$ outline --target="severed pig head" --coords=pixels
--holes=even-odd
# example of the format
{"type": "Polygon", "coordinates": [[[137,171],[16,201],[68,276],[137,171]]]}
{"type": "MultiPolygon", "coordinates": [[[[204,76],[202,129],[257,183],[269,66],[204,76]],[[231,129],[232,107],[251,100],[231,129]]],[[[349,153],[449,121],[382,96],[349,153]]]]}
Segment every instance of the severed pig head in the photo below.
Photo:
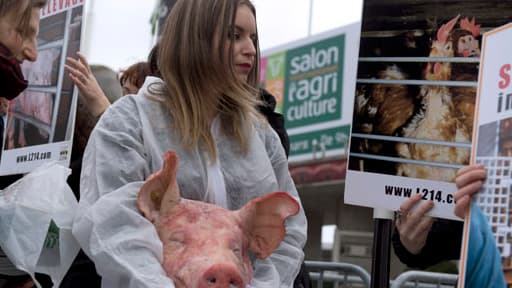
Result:
{"type": "Polygon", "coordinates": [[[165,154],[163,168],[148,178],[139,193],[137,201],[139,209],[147,219],[153,223],[163,244],[163,268],[178,288],[186,287],[203,288],[245,288],[252,280],[252,269],[249,257],[249,250],[260,259],[268,257],[279,245],[285,235],[284,223],[287,217],[294,215],[299,211],[299,204],[285,192],[276,192],[254,199],[237,211],[231,211],[215,205],[181,198],[176,179],[178,159],[174,152],[169,151],[165,154]]]}

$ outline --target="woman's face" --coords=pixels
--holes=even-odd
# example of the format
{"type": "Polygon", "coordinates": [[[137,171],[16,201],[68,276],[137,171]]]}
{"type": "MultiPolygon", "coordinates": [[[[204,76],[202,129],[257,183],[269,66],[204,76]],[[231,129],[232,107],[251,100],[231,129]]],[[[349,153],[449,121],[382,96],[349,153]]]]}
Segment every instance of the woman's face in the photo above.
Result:
{"type": "Polygon", "coordinates": [[[36,37],[39,31],[39,9],[35,8],[32,11],[28,29],[28,34],[24,38],[20,33],[16,25],[19,15],[13,12],[6,15],[0,19],[0,42],[6,46],[20,63],[25,60],[32,61],[36,61],[37,57],[37,41],[36,37]]]}
{"type": "Polygon", "coordinates": [[[228,38],[234,40],[229,42],[225,47],[224,55],[226,60],[228,59],[230,46],[232,45],[233,49],[233,62],[235,71],[242,81],[247,81],[247,80],[250,73],[254,68],[256,53],[256,49],[255,45],[257,37],[256,30],[256,23],[255,16],[247,5],[239,5],[236,12],[235,23],[235,30],[231,32],[234,34],[228,38]]]}

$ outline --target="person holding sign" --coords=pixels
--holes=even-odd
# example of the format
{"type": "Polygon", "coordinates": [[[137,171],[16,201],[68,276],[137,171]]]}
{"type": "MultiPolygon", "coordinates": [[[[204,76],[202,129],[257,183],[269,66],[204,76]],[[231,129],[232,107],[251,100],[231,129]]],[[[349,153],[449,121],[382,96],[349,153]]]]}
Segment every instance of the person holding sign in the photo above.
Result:
{"type": "MultiPolygon", "coordinates": [[[[174,6],[163,31],[158,52],[158,67],[163,79],[148,77],[138,94],[123,97],[107,109],[92,132],[83,158],[80,207],[73,228],[73,233],[89,257],[93,260],[102,279],[102,287],[174,287],[172,281],[165,274],[161,265],[161,243],[152,224],[144,218],[136,208],[137,194],[148,177],[162,167],[164,153],[171,148],[176,152],[184,169],[179,169],[177,178],[182,197],[210,202],[231,209],[238,209],[250,200],[273,191],[286,191],[300,203],[297,192],[289,173],[287,159],[279,138],[257,109],[259,102],[259,61],[255,9],[250,0],[180,0],[174,6]],[[208,183],[208,178],[218,180],[218,185],[208,183]]],[[[286,221],[286,235],[279,247],[268,259],[253,261],[254,276],[251,285],[255,287],[291,287],[305,255],[302,250],[306,240],[307,221],[302,206],[299,213],[286,221]]]]}
{"type": "MultiPolygon", "coordinates": [[[[422,196],[418,194],[405,201],[400,207],[399,215],[396,222],[396,228],[392,240],[395,253],[402,262],[410,267],[423,269],[436,264],[442,261],[459,259],[461,248],[463,222],[440,219],[434,219],[426,214],[435,206],[431,200],[419,205],[422,196]]],[[[483,213],[477,206],[472,205],[471,222],[467,267],[466,271],[465,287],[506,287],[501,265],[501,259],[491,230],[483,213]]],[[[463,219],[471,202],[471,197],[480,191],[487,175],[483,165],[470,165],[459,170],[455,180],[458,190],[454,194],[456,203],[454,213],[463,219]]]]}
{"type": "MultiPolygon", "coordinates": [[[[122,89],[116,72],[108,67],[100,65],[94,65],[90,66],[86,58],[81,52],[77,52],[77,59],[69,58],[67,60],[66,69],[69,73],[70,78],[75,84],[79,91],[76,117],[70,167],[72,172],[68,178],[68,183],[76,198],[80,199],[80,191],[79,186],[83,153],[92,130],[103,113],[113,102],[122,97],[122,89]]],[[[80,251],[61,283],[60,288],[92,288],[101,287],[101,279],[97,273],[93,262],[81,251],[80,251]]]]}
{"type": "MultiPolygon", "coordinates": [[[[11,101],[27,88],[28,84],[21,71],[20,64],[25,60],[33,62],[37,60],[38,53],[36,37],[39,31],[40,13],[40,9],[46,5],[47,0],[0,0],[0,84],[1,89],[0,96],[1,97],[11,101]]],[[[31,278],[25,272],[17,270],[11,263],[0,248],[0,286],[5,287],[32,287],[33,284],[31,278]]],[[[21,175],[15,175],[13,176],[4,176],[0,177],[0,189],[4,189],[23,176],[21,175]]],[[[46,277],[43,279],[38,279],[44,287],[51,287],[51,281],[46,277]]],[[[4,126],[2,125],[0,129],[0,144],[3,143],[4,126]]]]}

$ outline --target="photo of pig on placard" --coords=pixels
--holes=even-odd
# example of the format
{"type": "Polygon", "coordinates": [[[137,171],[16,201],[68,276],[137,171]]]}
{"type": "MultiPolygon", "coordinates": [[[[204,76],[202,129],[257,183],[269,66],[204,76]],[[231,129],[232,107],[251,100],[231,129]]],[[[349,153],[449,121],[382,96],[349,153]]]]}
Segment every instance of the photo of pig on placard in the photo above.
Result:
{"type": "Polygon", "coordinates": [[[30,146],[45,144],[49,143],[49,134],[55,94],[49,93],[30,91],[25,91],[11,102],[7,124],[7,131],[4,149],[7,150],[30,146]]]}
{"type": "Polygon", "coordinates": [[[61,57],[62,48],[47,48],[38,52],[38,58],[36,62],[31,62],[25,61],[22,65],[22,70],[25,77],[28,82],[33,86],[40,86],[47,87],[56,86],[57,84],[60,65],[59,61],[61,57]]]}
{"type": "Polygon", "coordinates": [[[28,88],[10,102],[4,122],[5,127],[1,153],[0,175],[4,175],[23,172],[28,172],[46,161],[53,160],[69,162],[68,156],[64,160],[60,156],[64,150],[69,151],[63,155],[70,155],[76,102],[76,94],[74,86],[64,70],[65,57],[75,57],[76,53],[80,49],[83,9],[81,5],[76,7],[58,11],[54,14],[42,17],[40,24],[40,30],[37,38],[38,56],[35,62],[25,61],[22,65],[22,71],[28,83],[28,88]]]}

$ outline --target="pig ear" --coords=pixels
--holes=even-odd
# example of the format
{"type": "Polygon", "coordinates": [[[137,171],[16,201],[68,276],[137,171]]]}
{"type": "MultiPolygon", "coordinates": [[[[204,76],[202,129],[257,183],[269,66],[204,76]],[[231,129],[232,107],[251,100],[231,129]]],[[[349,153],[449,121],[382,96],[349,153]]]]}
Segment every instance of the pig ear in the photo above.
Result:
{"type": "Polygon", "coordinates": [[[263,259],[269,256],[279,245],[285,236],[285,219],[298,213],[299,209],[299,203],[286,192],[276,192],[254,199],[245,205],[239,212],[241,217],[241,221],[243,229],[248,238],[250,249],[258,258],[263,259]]]}
{"type": "Polygon", "coordinates": [[[154,222],[160,213],[160,210],[165,211],[170,209],[173,202],[179,202],[179,193],[176,180],[176,174],[178,162],[177,156],[173,151],[168,151],[164,156],[164,162],[161,170],[149,176],[148,178],[141,188],[137,198],[137,206],[142,213],[149,221],[154,222]]]}
{"type": "Polygon", "coordinates": [[[140,211],[149,221],[154,222],[158,216],[161,200],[164,192],[157,189],[153,189],[158,185],[154,182],[155,178],[158,172],[157,173],[150,175],[144,184],[141,188],[137,197],[137,205],[140,211]]]}

